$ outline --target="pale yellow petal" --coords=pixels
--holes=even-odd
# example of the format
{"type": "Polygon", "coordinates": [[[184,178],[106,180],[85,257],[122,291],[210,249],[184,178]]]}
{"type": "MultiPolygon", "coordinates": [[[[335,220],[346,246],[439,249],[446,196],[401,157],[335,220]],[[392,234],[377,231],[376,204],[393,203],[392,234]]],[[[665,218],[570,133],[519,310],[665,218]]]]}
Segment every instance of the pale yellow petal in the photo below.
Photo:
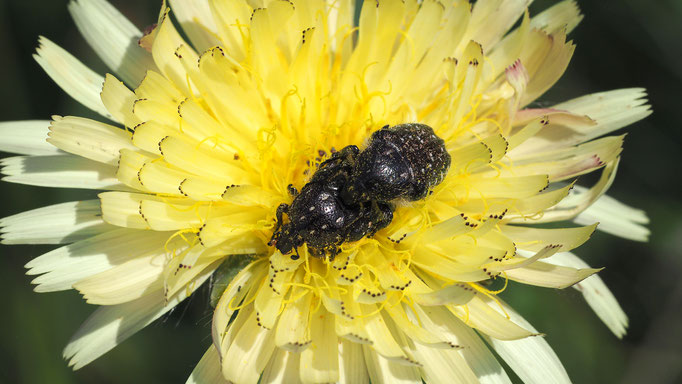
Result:
{"type": "Polygon", "coordinates": [[[101,93],[101,99],[103,104],[116,121],[128,128],[133,128],[141,122],[133,113],[133,107],[136,97],[134,93],[112,75],[106,74],[101,93]]]}
{"type": "Polygon", "coordinates": [[[155,68],[150,54],[138,45],[138,41],[142,34],[140,30],[136,27],[112,5],[105,0],[79,0],[70,2],[69,10],[81,34],[106,65],[126,82],[135,87],[142,78],[146,70],[155,68]]]}
{"type": "Polygon", "coordinates": [[[299,370],[301,379],[303,383],[320,383],[335,382],[339,381],[339,371],[338,342],[336,334],[334,331],[336,316],[330,313],[317,313],[311,318],[310,331],[312,342],[310,347],[301,352],[299,370]]]}
{"type": "Polygon", "coordinates": [[[216,37],[217,28],[214,22],[212,14],[207,1],[195,0],[169,0],[174,14],[181,26],[183,30],[188,36],[194,47],[199,51],[203,51],[212,46],[216,46],[218,41],[216,37]]]}
{"type": "Polygon", "coordinates": [[[210,346],[206,352],[194,368],[190,376],[187,380],[185,384],[228,384],[227,380],[224,378],[220,369],[220,360],[217,352],[214,346],[210,346]]]}
{"type": "Polygon", "coordinates": [[[121,149],[135,149],[130,140],[131,134],[122,129],[90,119],[69,116],[65,117],[53,116],[53,120],[50,126],[50,132],[47,141],[57,147],[67,152],[96,161],[115,166],[118,164],[121,149]]]}
{"type": "Polygon", "coordinates": [[[276,348],[260,379],[259,383],[268,384],[290,383],[295,384],[302,383],[299,372],[300,360],[301,353],[296,353],[281,349],[276,348]]]}
{"type": "Polygon", "coordinates": [[[274,350],[275,346],[272,331],[264,328],[257,324],[255,311],[244,323],[239,331],[235,336],[230,345],[225,357],[222,361],[222,370],[225,377],[230,381],[238,383],[253,384],[257,383],[274,350]]]}
{"type": "Polygon", "coordinates": [[[68,52],[41,35],[39,38],[39,45],[33,57],[48,75],[68,94],[77,101],[83,105],[107,118],[111,119],[112,115],[106,110],[99,96],[104,81],[104,77],[96,73],[79,61],[68,52]]]}
{"type": "Polygon", "coordinates": [[[23,155],[40,156],[62,154],[62,151],[45,141],[48,136],[50,121],[44,120],[26,120],[24,121],[9,121],[0,123],[0,151],[23,155]]]}

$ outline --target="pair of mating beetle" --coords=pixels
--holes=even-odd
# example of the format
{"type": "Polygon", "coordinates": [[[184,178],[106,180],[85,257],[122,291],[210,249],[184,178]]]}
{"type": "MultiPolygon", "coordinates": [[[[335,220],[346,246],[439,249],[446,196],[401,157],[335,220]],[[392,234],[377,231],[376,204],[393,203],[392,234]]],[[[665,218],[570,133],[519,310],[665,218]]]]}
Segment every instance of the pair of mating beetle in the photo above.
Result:
{"type": "Polygon", "coordinates": [[[356,145],[346,146],[321,164],[299,193],[293,186],[289,186],[290,193],[295,197],[291,204],[281,204],[277,210],[277,221],[274,233],[269,244],[275,246],[283,254],[294,252],[291,259],[299,259],[298,248],[306,243],[311,254],[320,257],[328,255],[332,258],[338,253],[338,247],[345,242],[357,241],[366,236],[370,237],[391,223],[395,207],[390,201],[398,199],[413,201],[424,199],[431,189],[442,181],[447,173],[451,160],[442,139],[436,136],[432,128],[423,124],[403,124],[392,127],[386,126],[372,134],[367,148],[361,152],[356,145]],[[283,213],[288,216],[290,222],[283,224],[283,213]]]}

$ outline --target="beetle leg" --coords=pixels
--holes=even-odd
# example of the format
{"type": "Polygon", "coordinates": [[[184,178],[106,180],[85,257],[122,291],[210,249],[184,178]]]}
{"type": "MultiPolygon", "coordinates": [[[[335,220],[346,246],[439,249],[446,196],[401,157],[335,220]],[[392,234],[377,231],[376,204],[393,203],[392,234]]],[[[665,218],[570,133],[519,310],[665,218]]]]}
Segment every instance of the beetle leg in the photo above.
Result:
{"type": "Polygon", "coordinates": [[[348,145],[333,155],[339,155],[337,156],[345,159],[355,159],[360,152],[359,148],[355,145],[348,145]]]}
{"type": "Polygon", "coordinates": [[[379,202],[372,201],[372,216],[377,219],[370,233],[371,237],[378,231],[388,226],[391,222],[393,218],[393,209],[389,203],[379,201],[379,202]]]}
{"type": "Polygon", "coordinates": [[[337,255],[341,252],[340,251],[339,247],[333,245],[331,246],[330,246],[328,250],[329,260],[330,262],[334,260],[336,256],[337,255]]]}
{"type": "Polygon", "coordinates": [[[355,162],[356,158],[360,152],[359,148],[355,145],[349,145],[340,150],[341,151],[334,152],[330,158],[320,164],[319,168],[322,168],[330,164],[341,163],[347,163],[352,166],[355,162]]]}
{"type": "Polygon", "coordinates": [[[272,246],[277,244],[277,240],[279,239],[281,234],[280,230],[283,224],[283,214],[288,212],[288,208],[289,208],[288,204],[283,203],[278,206],[276,213],[276,222],[272,237],[268,243],[268,246],[272,246]]]}
{"type": "Polygon", "coordinates": [[[283,203],[278,206],[276,213],[276,221],[277,221],[274,232],[278,232],[282,226],[283,222],[283,214],[287,213],[288,214],[289,205],[285,203],[283,203]]]}
{"type": "Polygon", "coordinates": [[[288,192],[292,197],[296,197],[299,193],[299,191],[292,185],[294,184],[289,184],[287,187],[288,192]]]}
{"type": "Polygon", "coordinates": [[[290,256],[291,260],[298,260],[300,257],[299,250],[298,252],[298,247],[295,247],[294,250],[294,254],[293,254],[290,256]]]}

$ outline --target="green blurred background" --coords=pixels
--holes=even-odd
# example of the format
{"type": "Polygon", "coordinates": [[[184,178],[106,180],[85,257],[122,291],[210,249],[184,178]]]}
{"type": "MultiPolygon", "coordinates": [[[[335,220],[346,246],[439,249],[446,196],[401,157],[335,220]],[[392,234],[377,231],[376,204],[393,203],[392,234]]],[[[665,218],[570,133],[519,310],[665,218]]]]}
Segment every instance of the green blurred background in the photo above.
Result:
{"type": "MultiPolygon", "coordinates": [[[[502,296],[539,329],[554,348],[575,383],[682,383],[682,215],[680,170],[682,103],[682,0],[584,0],[579,3],[586,17],[571,37],[578,43],[571,66],[563,78],[542,100],[549,104],[593,92],[635,86],[647,88],[655,114],[627,129],[628,135],[618,177],[609,193],[624,202],[644,209],[650,214],[652,235],[649,243],[636,243],[600,233],[576,252],[592,265],[607,267],[600,273],[630,317],[629,334],[622,340],[617,340],[589,309],[578,293],[570,289],[560,291],[513,284],[502,296]]],[[[60,357],[63,346],[94,307],[85,304],[75,292],[35,294],[22,265],[54,247],[46,246],[1,246],[0,251],[0,383],[182,383],[210,343],[210,313],[207,290],[199,291],[186,303],[95,362],[74,373],[60,357]]],[[[47,36],[102,74],[106,69],[79,35],[66,10],[67,0],[0,0],[0,120],[48,119],[51,114],[95,116],[60,91],[31,58],[39,34],[47,36]]],[[[0,217],[58,202],[94,197],[94,192],[38,188],[3,183],[0,188],[0,217]]],[[[160,0],[110,0],[141,29],[155,21],[160,0]]],[[[530,12],[534,15],[556,1],[535,1],[530,12]]]]}

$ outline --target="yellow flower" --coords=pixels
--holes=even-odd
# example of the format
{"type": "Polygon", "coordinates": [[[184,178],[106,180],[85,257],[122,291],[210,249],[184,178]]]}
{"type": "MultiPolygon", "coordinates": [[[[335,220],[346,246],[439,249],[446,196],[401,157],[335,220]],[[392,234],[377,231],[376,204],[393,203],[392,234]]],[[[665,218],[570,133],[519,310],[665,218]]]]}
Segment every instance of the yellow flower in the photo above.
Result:
{"type": "Polygon", "coordinates": [[[28,263],[39,292],[76,288],[90,303],[102,305],[69,342],[64,355],[76,369],[94,360],[189,296],[221,266],[240,266],[217,303],[213,320],[213,343],[187,382],[285,383],[510,382],[489,346],[527,383],[568,382],[565,370],[539,332],[496,296],[512,281],[559,289],[577,284],[594,310],[619,338],[624,334],[628,319],[595,272],[569,251],[583,244],[597,228],[633,240],[646,240],[645,215],[604,195],[615,175],[624,136],[601,137],[650,114],[643,89],[625,89],[588,95],[547,108],[528,107],[564,73],[575,47],[566,37],[582,18],[574,1],[563,1],[530,19],[527,0],[479,0],[472,6],[467,1],[368,0],[361,4],[348,0],[208,0],[171,1],[175,16],[192,43],[183,40],[163,7],[156,27],[144,35],[104,0],[71,2],[70,9],[83,35],[115,74],[102,77],[43,37],[35,59],[69,95],[116,125],[78,117],[54,116],[49,128],[46,122],[4,123],[0,128],[0,149],[25,155],[2,160],[7,181],[46,186],[105,190],[97,200],[63,203],[1,219],[4,243],[69,243],[28,263]],[[277,206],[292,201],[288,185],[301,189],[332,152],[350,145],[363,146],[374,131],[405,123],[427,124],[444,142],[452,161],[446,177],[423,200],[395,202],[392,223],[368,238],[341,244],[337,255],[312,255],[305,244],[288,255],[267,244],[274,233],[277,206]],[[575,185],[575,177],[601,169],[600,179],[590,188],[575,185]],[[534,224],[572,220],[582,225],[538,226],[534,224]]]}

